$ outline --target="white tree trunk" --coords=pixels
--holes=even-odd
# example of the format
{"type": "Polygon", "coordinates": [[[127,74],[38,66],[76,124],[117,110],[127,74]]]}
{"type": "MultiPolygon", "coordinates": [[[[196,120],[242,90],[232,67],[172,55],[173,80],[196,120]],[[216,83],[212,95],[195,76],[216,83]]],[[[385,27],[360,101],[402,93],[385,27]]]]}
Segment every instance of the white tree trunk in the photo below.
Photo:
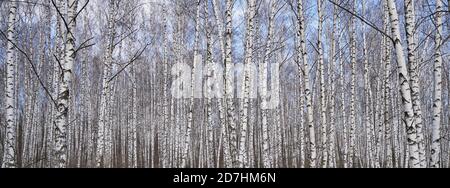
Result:
{"type": "MultiPolygon", "coordinates": [[[[357,76],[356,75],[357,59],[356,55],[357,51],[356,46],[356,25],[355,18],[353,15],[350,19],[350,25],[349,27],[350,31],[349,36],[350,34],[350,47],[351,69],[352,70],[351,77],[351,85],[350,118],[350,144],[349,161],[350,167],[354,167],[357,153],[356,148],[356,109],[355,105],[356,101],[356,80],[357,76]]],[[[354,0],[353,3],[353,12],[356,12],[356,0],[354,0]]]]}
{"type": "Polygon", "coordinates": [[[247,156],[247,150],[246,146],[247,138],[248,130],[247,132],[248,126],[248,109],[250,101],[250,83],[251,75],[249,75],[254,73],[250,69],[250,67],[253,62],[252,57],[253,59],[253,50],[254,30],[256,11],[256,0],[247,0],[247,20],[246,43],[244,71],[244,80],[242,88],[243,93],[243,97],[241,105],[241,129],[239,151],[239,160],[238,160],[240,168],[244,168],[246,164],[247,156]]]}
{"type": "MultiPolygon", "coordinates": [[[[300,79],[300,88],[299,86],[300,92],[300,103],[299,108],[300,114],[299,135],[299,140],[300,148],[299,146],[300,152],[300,168],[305,168],[305,159],[306,155],[305,140],[305,128],[304,126],[306,121],[304,108],[306,107],[305,104],[305,98],[303,90],[304,92],[305,85],[304,80],[305,74],[302,63],[303,59],[303,54],[299,53],[297,55],[298,72],[300,79]]],[[[301,39],[300,32],[297,32],[296,39],[297,37],[297,42],[296,47],[297,49],[301,49],[301,39]]],[[[296,26],[297,26],[296,30],[299,31],[300,23],[298,20],[296,26]]]]}
{"type": "Polygon", "coordinates": [[[131,68],[132,86],[132,97],[131,95],[132,100],[131,101],[132,110],[131,131],[131,135],[130,133],[131,138],[129,144],[130,148],[129,152],[131,155],[129,163],[129,167],[133,168],[137,168],[137,124],[138,126],[137,117],[137,90],[137,86],[136,69],[133,65],[131,68]]]}
{"type": "Polygon", "coordinates": [[[16,113],[15,115],[16,105],[15,92],[14,92],[16,84],[15,78],[16,76],[16,70],[15,53],[13,41],[15,40],[15,27],[17,6],[17,2],[11,2],[9,11],[8,26],[7,34],[8,40],[7,44],[6,71],[6,92],[5,90],[6,98],[5,104],[6,112],[6,131],[4,145],[4,150],[3,157],[2,168],[16,168],[16,113]]]}
{"type": "Polygon", "coordinates": [[[420,167],[425,168],[426,166],[423,129],[423,124],[422,115],[420,93],[420,84],[418,69],[418,63],[415,56],[416,52],[416,46],[415,25],[416,27],[414,0],[405,0],[405,6],[406,28],[406,32],[408,47],[407,46],[408,54],[409,72],[411,76],[411,80],[410,78],[412,96],[414,113],[414,121],[416,126],[417,132],[417,139],[419,150],[420,167]]]}
{"type": "Polygon", "coordinates": [[[196,20],[194,46],[194,58],[192,75],[191,84],[191,94],[190,99],[188,116],[186,133],[185,134],[185,141],[183,149],[182,158],[182,162],[181,166],[184,167],[182,168],[187,167],[187,163],[188,151],[190,142],[191,134],[191,129],[193,122],[194,98],[194,93],[195,81],[194,76],[198,67],[197,63],[199,62],[199,46],[200,24],[200,19],[201,1],[197,0],[196,16],[196,20]]]}
{"type": "MultiPolygon", "coordinates": [[[[87,161],[90,161],[90,157],[89,157],[92,152],[93,147],[92,138],[92,133],[90,119],[90,102],[89,93],[90,89],[89,80],[89,72],[88,68],[89,62],[88,60],[89,56],[87,50],[83,50],[81,57],[82,58],[81,67],[81,79],[80,83],[81,87],[80,96],[81,124],[84,130],[82,134],[83,142],[87,142],[86,144],[87,161]]],[[[83,17],[83,33],[88,33],[88,28],[89,22],[88,16],[86,13],[83,17]]],[[[83,165],[86,166],[82,160],[81,154],[80,155],[79,167],[83,165]]],[[[84,36],[84,40],[87,40],[88,36],[84,36]]],[[[80,153],[82,152],[82,147],[79,147],[80,153]]],[[[87,162],[87,165],[90,165],[92,163],[87,162]]]]}
{"type": "Polygon", "coordinates": [[[441,155],[441,127],[442,105],[442,70],[443,60],[441,52],[442,39],[443,29],[443,24],[442,17],[443,5],[442,0],[436,0],[436,25],[437,27],[435,40],[436,50],[435,54],[434,75],[434,94],[433,115],[433,119],[432,123],[433,123],[431,139],[432,139],[431,152],[431,164],[430,164],[432,168],[438,168],[442,167],[441,164],[440,153],[441,155]]]}
{"type": "MultiPolygon", "coordinates": [[[[226,111],[224,106],[225,104],[225,98],[219,98],[218,101],[219,114],[220,124],[220,130],[219,148],[216,157],[217,161],[217,165],[215,166],[219,167],[220,157],[222,149],[223,147],[224,155],[224,160],[228,162],[230,156],[229,153],[229,140],[227,134],[226,119],[226,111]]],[[[221,16],[219,7],[220,3],[218,0],[213,0],[212,3],[218,31],[218,35],[221,53],[222,62],[224,67],[225,67],[225,58],[226,54],[224,36],[224,30],[222,16],[221,16]]],[[[223,89],[223,93],[225,93],[225,87],[219,89],[223,89]]],[[[230,165],[226,163],[225,164],[226,167],[230,167],[230,165]]]]}
{"type": "Polygon", "coordinates": [[[329,167],[334,168],[336,167],[336,119],[335,114],[336,106],[336,95],[335,97],[336,92],[335,90],[336,86],[335,82],[336,76],[335,65],[336,61],[336,36],[337,30],[338,14],[338,7],[333,5],[333,14],[332,27],[332,31],[330,35],[330,43],[331,47],[329,57],[330,62],[329,63],[329,80],[330,84],[329,88],[330,102],[329,101],[330,109],[330,116],[329,139],[329,167]]]}
{"type": "Polygon", "coordinates": [[[157,128],[159,128],[158,133],[158,145],[161,147],[159,155],[161,155],[159,162],[159,166],[163,168],[166,167],[165,161],[167,154],[165,149],[168,144],[167,143],[166,127],[169,123],[169,112],[168,89],[168,77],[169,73],[168,62],[169,55],[168,54],[168,47],[169,43],[168,38],[168,22],[166,17],[169,15],[166,9],[166,5],[164,3],[163,5],[163,25],[164,23],[163,30],[164,39],[163,50],[163,84],[162,88],[163,96],[163,123],[157,128]]]}
{"type": "MultiPolygon", "coordinates": [[[[104,146],[105,144],[104,153],[104,162],[103,166],[106,168],[111,168],[113,164],[113,133],[113,129],[115,129],[114,124],[114,118],[116,111],[116,109],[114,105],[118,105],[115,102],[116,98],[115,97],[115,92],[116,94],[119,86],[119,82],[111,82],[113,83],[109,85],[109,90],[107,93],[106,111],[105,114],[106,114],[105,118],[105,141],[104,146]]],[[[109,74],[108,78],[111,76],[113,72],[117,71],[117,64],[113,64],[111,59],[111,63],[112,67],[108,73],[109,74]]]]}
{"type": "Polygon", "coordinates": [[[322,37],[323,25],[324,19],[322,9],[323,0],[317,0],[318,18],[319,18],[318,27],[318,33],[317,31],[318,39],[317,47],[318,49],[318,58],[320,77],[320,92],[321,126],[322,124],[321,133],[321,140],[322,144],[321,148],[322,152],[322,168],[327,168],[328,164],[328,142],[327,137],[328,139],[327,130],[327,117],[326,115],[327,111],[325,84],[325,70],[323,50],[322,41],[322,37]]]}
{"type": "Polygon", "coordinates": [[[65,51],[65,58],[64,62],[62,66],[62,75],[60,81],[58,96],[57,101],[57,110],[55,126],[55,152],[58,162],[58,168],[65,168],[67,164],[67,128],[69,121],[69,101],[71,97],[70,92],[70,84],[72,81],[72,74],[75,57],[75,37],[74,39],[76,23],[75,18],[76,20],[77,6],[78,0],[68,0],[67,7],[67,15],[66,20],[71,20],[68,23],[66,34],[65,51]]]}
{"type": "Polygon", "coordinates": [[[401,42],[401,38],[399,22],[398,14],[394,0],[387,0],[389,11],[392,30],[393,41],[395,46],[398,65],[399,80],[401,85],[400,93],[402,98],[401,102],[402,101],[404,116],[403,124],[407,132],[409,157],[408,161],[409,167],[416,168],[420,167],[420,163],[417,138],[417,130],[415,126],[414,119],[414,111],[412,101],[411,92],[411,88],[409,82],[409,75],[405,59],[404,50],[403,46],[401,42]]]}
{"type": "Polygon", "coordinates": [[[268,108],[270,104],[268,104],[268,65],[271,61],[272,42],[274,33],[275,18],[277,9],[277,2],[274,0],[271,1],[269,16],[269,23],[267,41],[265,54],[263,63],[260,66],[260,77],[261,97],[261,113],[262,117],[261,121],[262,125],[262,136],[263,146],[262,150],[263,164],[264,168],[270,168],[271,164],[269,146],[269,141],[268,118],[268,108]]]}
{"type": "MultiPolygon", "coordinates": [[[[363,27],[363,49],[364,67],[364,71],[363,78],[364,76],[365,100],[365,115],[364,113],[365,118],[364,120],[365,122],[367,147],[367,151],[366,158],[370,160],[368,160],[368,167],[374,167],[379,168],[379,154],[374,150],[376,149],[373,144],[374,126],[372,122],[373,117],[371,111],[371,101],[372,93],[370,79],[370,71],[369,58],[366,33],[367,31],[365,24],[363,27]]],[[[362,3],[363,12],[363,16],[365,16],[366,8],[366,1],[363,0],[362,3]]],[[[377,149],[381,143],[381,139],[376,139],[376,143],[377,149]]],[[[382,138],[380,133],[378,138],[382,138]]]]}
{"type": "MultiPolygon", "coordinates": [[[[383,100],[384,108],[384,117],[385,135],[386,159],[386,167],[393,167],[393,149],[391,144],[393,143],[392,134],[393,122],[392,124],[391,113],[392,109],[390,100],[392,96],[391,93],[391,81],[390,77],[391,71],[391,52],[390,47],[391,49],[389,38],[383,35],[383,51],[384,73],[384,102],[383,100]]],[[[389,26],[390,22],[389,17],[389,12],[387,4],[387,1],[383,0],[384,24],[384,31],[388,34],[392,33],[389,26]]]]}
{"type": "Polygon", "coordinates": [[[346,106],[346,95],[345,70],[345,66],[343,58],[343,53],[341,47],[341,43],[340,41],[338,45],[339,49],[339,61],[340,71],[339,80],[341,87],[341,104],[340,109],[342,114],[342,118],[343,140],[342,139],[343,146],[342,151],[343,151],[342,155],[343,163],[343,167],[346,168],[348,167],[348,132],[346,106]]]}
{"type": "MultiPolygon", "coordinates": [[[[303,81],[305,76],[303,72],[301,64],[302,60],[302,56],[299,52],[297,63],[298,61],[298,70],[300,78],[300,83],[301,87],[299,87],[300,89],[300,104],[299,108],[301,112],[300,115],[299,135],[300,149],[300,168],[305,168],[306,146],[305,148],[305,120],[306,120],[304,111],[305,105],[305,99],[303,91],[303,89],[305,85],[303,81]]],[[[298,43],[299,43],[297,48],[299,48],[300,44],[300,42],[298,41],[298,43]]],[[[299,41],[299,36],[298,38],[297,41],[298,39],[299,41]]]]}
{"type": "Polygon", "coordinates": [[[298,20],[299,30],[297,34],[299,36],[300,40],[299,52],[301,53],[304,70],[304,78],[305,88],[304,88],[307,112],[307,119],[308,123],[307,123],[309,131],[309,144],[310,154],[309,158],[310,162],[310,167],[315,168],[317,164],[317,155],[316,146],[313,111],[312,100],[311,88],[309,75],[311,71],[308,61],[306,45],[306,35],[305,31],[306,23],[304,17],[303,2],[300,0],[297,7],[298,15],[298,20]]]}
{"type": "Polygon", "coordinates": [[[106,143],[107,138],[106,137],[109,131],[107,124],[107,109],[109,97],[110,87],[109,78],[111,74],[112,59],[113,51],[114,51],[113,46],[114,41],[113,41],[115,33],[114,31],[115,27],[114,20],[114,8],[115,4],[113,0],[109,0],[108,21],[107,47],[104,59],[103,75],[102,82],[102,88],[100,100],[99,116],[98,127],[97,145],[96,156],[96,167],[105,167],[106,159],[105,155],[108,155],[105,151],[107,142],[106,143]]]}
{"type": "MultiPolygon", "coordinates": [[[[61,73],[60,66],[60,62],[57,62],[63,60],[65,55],[64,52],[64,38],[65,38],[63,33],[65,28],[62,22],[61,16],[56,12],[56,33],[55,51],[56,55],[55,61],[53,66],[52,95],[53,100],[58,98],[59,86],[60,82],[59,80],[61,73]]],[[[51,127],[49,133],[48,142],[51,147],[49,151],[48,150],[48,155],[49,167],[54,167],[55,147],[55,135],[54,130],[55,122],[57,114],[57,106],[53,106],[52,110],[52,114],[51,127]]],[[[64,1],[56,1],[56,7],[61,11],[65,4],[64,1]]]]}
{"type": "Polygon", "coordinates": [[[233,26],[232,17],[234,1],[232,0],[226,0],[226,21],[225,44],[225,86],[226,108],[226,117],[230,133],[229,137],[230,143],[230,156],[226,162],[228,167],[237,167],[237,141],[235,117],[234,106],[234,89],[233,85],[234,77],[234,66],[232,60],[232,42],[233,26]]]}
{"type": "MultiPolygon", "coordinates": [[[[208,136],[207,149],[207,168],[214,168],[214,158],[213,137],[213,128],[215,125],[215,121],[213,115],[213,105],[212,101],[213,95],[211,92],[210,88],[206,88],[207,92],[206,100],[207,132],[208,136]]],[[[212,76],[213,68],[214,64],[212,55],[213,51],[211,32],[209,9],[209,4],[207,0],[206,0],[204,8],[205,12],[205,20],[206,46],[207,50],[206,55],[206,60],[207,68],[205,76],[209,78],[206,82],[207,87],[211,87],[208,81],[212,80],[213,74],[212,76]]]]}

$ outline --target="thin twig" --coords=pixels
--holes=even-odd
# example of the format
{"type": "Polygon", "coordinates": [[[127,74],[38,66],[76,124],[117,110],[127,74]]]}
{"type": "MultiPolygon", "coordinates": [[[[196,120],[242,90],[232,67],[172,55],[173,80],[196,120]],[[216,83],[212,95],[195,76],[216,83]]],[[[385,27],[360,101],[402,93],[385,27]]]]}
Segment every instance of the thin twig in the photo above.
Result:
{"type": "Polygon", "coordinates": [[[150,44],[146,44],[146,45],[142,50],[137,52],[131,60],[120,70],[113,76],[109,79],[107,83],[109,84],[112,80],[113,80],[122,72],[129,66],[135,62],[143,53],[150,44]]]}
{"type": "Polygon", "coordinates": [[[80,51],[86,48],[87,48],[91,47],[95,45],[95,43],[93,44],[85,45],[90,41],[94,39],[95,38],[90,38],[88,39],[84,42],[81,44],[80,45],[75,51],[74,53],[76,54],[80,51]]]}
{"type": "Polygon", "coordinates": [[[138,30],[136,29],[132,31],[123,37],[114,44],[113,47],[115,47],[119,44],[124,40],[133,34],[138,30]]]}
{"type": "Polygon", "coordinates": [[[76,20],[79,15],[87,6],[90,1],[91,0],[87,0],[85,4],[83,6],[77,13],[73,19],[69,22],[69,25],[72,21],[76,20]]]}

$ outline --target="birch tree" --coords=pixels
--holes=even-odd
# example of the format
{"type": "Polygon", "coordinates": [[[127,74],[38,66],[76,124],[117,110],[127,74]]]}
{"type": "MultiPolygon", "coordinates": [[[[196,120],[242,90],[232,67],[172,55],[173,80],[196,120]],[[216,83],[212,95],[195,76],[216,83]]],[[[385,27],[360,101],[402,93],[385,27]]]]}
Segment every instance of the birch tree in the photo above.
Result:
{"type": "MultiPolygon", "coordinates": [[[[168,30],[168,21],[165,17],[169,15],[168,14],[165,3],[162,5],[163,19],[163,41],[164,39],[163,46],[163,81],[162,85],[163,101],[163,124],[159,126],[158,135],[159,142],[157,143],[163,147],[166,147],[166,132],[165,130],[166,126],[169,122],[169,115],[168,82],[169,69],[168,60],[168,50],[169,46],[168,35],[169,35],[168,30]]],[[[159,154],[163,156],[162,157],[159,161],[159,163],[163,163],[160,165],[165,168],[165,160],[167,156],[165,148],[161,150],[159,154]]]]}
{"type": "Polygon", "coordinates": [[[411,89],[409,81],[409,75],[407,67],[403,50],[404,49],[401,41],[401,37],[399,25],[399,20],[396,6],[394,0],[387,0],[387,5],[388,5],[393,37],[392,39],[396,51],[396,55],[398,64],[398,69],[400,85],[400,92],[402,99],[403,110],[404,114],[403,125],[407,131],[409,157],[408,161],[409,167],[416,168],[420,167],[419,151],[417,137],[417,131],[416,127],[414,123],[414,112],[411,95],[411,89]]]}
{"type": "Polygon", "coordinates": [[[15,27],[17,7],[17,2],[11,2],[10,4],[8,20],[7,40],[8,40],[7,44],[6,71],[6,99],[5,103],[6,113],[6,137],[4,143],[4,150],[3,157],[2,168],[16,168],[16,108],[15,100],[16,75],[16,67],[14,43],[15,39],[16,27],[15,27]]]}
{"type": "Polygon", "coordinates": [[[321,142],[322,148],[322,168],[326,168],[328,164],[328,146],[327,136],[328,138],[327,129],[327,118],[326,114],[327,110],[326,106],[325,85],[325,70],[323,50],[322,44],[323,26],[324,19],[323,14],[322,8],[323,0],[318,0],[317,3],[319,21],[318,28],[318,41],[317,45],[318,49],[318,55],[320,78],[320,95],[321,115],[321,119],[322,129],[321,138],[322,144],[321,142]]]}
{"type": "Polygon", "coordinates": [[[339,12],[337,6],[333,6],[332,30],[330,37],[330,45],[331,45],[329,57],[329,82],[330,87],[329,92],[331,94],[329,103],[330,107],[330,121],[329,134],[328,132],[329,138],[329,147],[327,148],[329,151],[329,163],[331,168],[335,168],[336,166],[336,119],[335,115],[336,105],[336,80],[335,82],[336,76],[336,72],[335,68],[336,60],[336,37],[338,29],[337,30],[338,20],[338,16],[339,12]]]}
{"type": "MultiPolygon", "coordinates": [[[[220,98],[219,96],[218,101],[219,115],[220,125],[220,129],[219,148],[216,156],[217,162],[217,167],[219,167],[221,152],[222,149],[224,152],[224,157],[225,161],[229,161],[230,156],[229,152],[229,139],[227,134],[226,115],[225,103],[226,98],[220,98]]],[[[214,16],[216,21],[219,43],[220,47],[222,63],[223,67],[225,67],[225,58],[226,54],[224,37],[223,20],[220,12],[218,0],[213,0],[212,3],[214,12],[214,16]]],[[[223,90],[221,94],[225,94],[226,87],[223,87],[223,84],[221,84],[221,90],[223,90]]],[[[226,82],[226,77],[220,81],[226,82]]],[[[228,167],[232,164],[224,164],[228,167]]]]}
{"type": "Polygon", "coordinates": [[[415,12],[414,1],[410,0],[406,0],[405,3],[406,30],[407,39],[408,47],[407,46],[408,52],[409,72],[411,76],[410,80],[411,86],[412,99],[413,107],[415,115],[414,116],[414,120],[417,132],[417,140],[419,149],[419,153],[420,167],[426,167],[425,153],[424,142],[424,138],[422,129],[423,129],[421,104],[420,97],[420,87],[419,83],[420,83],[418,72],[418,65],[415,54],[416,46],[416,41],[415,30],[414,28],[416,24],[415,17],[415,12]]]}
{"type": "Polygon", "coordinates": [[[432,136],[431,155],[431,164],[430,164],[432,168],[441,168],[441,161],[440,157],[441,151],[441,132],[442,100],[442,57],[441,52],[442,40],[443,24],[442,17],[443,5],[442,0],[436,0],[436,25],[437,29],[436,30],[435,45],[436,47],[434,69],[434,93],[433,116],[432,136]]]}
{"type": "MultiPolygon", "coordinates": [[[[348,167],[348,148],[349,150],[348,143],[348,129],[347,124],[346,101],[346,97],[345,82],[345,66],[343,58],[343,54],[342,49],[340,49],[339,52],[339,63],[340,71],[339,80],[341,88],[341,104],[340,109],[342,112],[342,122],[343,128],[342,126],[343,132],[342,130],[343,137],[342,135],[343,141],[342,139],[343,144],[342,155],[344,169],[348,167]]],[[[341,48],[341,44],[340,41],[338,47],[341,48]]]]}
{"type": "Polygon", "coordinates": [[[67,160],[67,127],[69,123],[69,101],[71,96],[70,93],[70,84],[72,80],[73,68],[75,57],[75,41],[76,17],[78,0],[69,0],[67,4],[67,12],[66,23],[67,21],[65,48],[65,56],[64,63],[62,66],[62,77],[61,75],[57,103],[57,113],[55,123],[55,147],[58,164],[58,168],[65,168],[67,160]]]}
{"type": "MultiPolygon", "coordinates": [[[[376,144],[374,147],[373,144],[374,127],[372,124],[372,120],[373,116],[371,113],[371,101],[370,101],[372,94],[372,90],[370,80],[370,69],[368,53],[368,49],[366,33],[366,27],[364,24],[363,29],[363,45],[364,71],[363,78],[364,76],[365,100],[365,124],[366,132],[367,148],[367,152],[366,157],[369,158],[368,163],[369,167],[373,166],[378,168],[380,164],[379,159],[379,153],[374,150],[380,147],[381,141],[381,132],[382,128],[380,125],[378,128],[379,135],[376,140],[376,144]]],[[[366,1],[364,0],[362,2],[362,8],[363,16],[365,16],[366,10],[366,1]]]]}
{"type": "MultiPolygon", "coordinates": [[[[188,117],[187,128],[185,136],[185,141],[183,150],[182,163],[182,167],[185,167],[187,163],[187,157],[189,146],[190,141],[191,127],[193,123],[194,100],[194,96],[195,78],[194,80],[192,76],[191,87],[191,93],[189,107],[189,112],[188,117]]],[[[193,71],[192,75],[194,76],[198,67],[197,63],[200,61],[199,58],[199,49],[200,25],[201,24],[200,20],[201,0],[197,0],[196,15],[195,37],[194,42],[194,54],[193,71]]]]}
{"type": "Polygon", "coordinates": [[[214,69],[214,64],[212,54],[212,45],[211,28],[209,18],[209,5],[208,0],[206,0],[204,7],[205,13],[205,17],[206,49],[206,71],[205,76],[207,77],[206,86],[206,102],[207,130],[208,137],[207,138],[207,156],[208,168],[212,168],[214,166],[213,159],[214,154],[213,141],[213,127],[215,123],[213,116],[212,101],[213,95],[210,87],[212,85],[209,81],[213,80],[213,75],[211,74],[216,74],[213,69],[214,69]]]}
{"type": "Polygon", "coordinates": [[[299,0],[297,6],[297,15],[298,17],[297,21],[299,26],[297,34],[300,41],[300,46],[297,47],[302,57],[303,66],[304,70],[299,74],[304,74],[305,91],[304,92],[306,104],[307,122],[308,127],[309,131],[309,144],[310,154],[309,158],[310,162],[310,167],[315,168],[317,164],[317,156],[315,134],[313,110],[312,103],[311,88],[309,76],[310,72],[311,72],[309,62],[308,64],[308,59],[306,45],[306,38],[305,27],[306,25],[304,17],[303,4],[302,0],[299,0]]]}
{"type": "Polygon", "coordinates": [[[112,55],[113,55],[114,48],[115,24],[114,17],[115,9],[114,11],[115,3],[113,0],[110,0],[108,6],[108,30],[107,28],[108,33],[107,38],[106,51],[104,59],[103,75],[102,84],[102,90],[100,100],[99,116],[98,129],[96,157],[96,167],[105,167],[105,157],[111,157],[109,156],[105,156],[105,145],[108,144],[105,137],[108,131],[106,124],[106,119],[107,105],[109,97],[110,87],[109,79],[111,75],[111,68],[113,59],[112,55]]]}
{"type": "Polygon", "coordinates": [[[243,94],[243,99],[241,99],[240,115],[241,117],[241,130],[239,148],[239,167],[244,168],[247,158],[246,141],[248,132],[248,110],[250,99],[250,77],[251,72],[250,67],[253,62],[252,57],[253,59],[253,54],[254,26],[255,22],[254,21],[256,13],[256,0],[248,0],[247,3],[248,8],[247,13],[247,20],[245,54],[244,75],[244,79],[242,88],[243,94]]]}
{"type": "Polygon", "coordinates": [[[261,99],[263,100],[261,106],[262,125],[262,129],[263,137],[262,135],[263,145],[263,163],[265,168],[269,168],[271,166],[271,162],[269,148],[269,138],[268,119],[267,121],[268,115],[268,100],[268,87],[267,89],[268,81],[268,63],[270,62],[272,49],[272,43],[274,32],[274,28],[277,8],[277,4],[275,0],[271,0],[270,3],[269,21],[267,41],[265,55],[263,63],[260,66],[260,82],[259,84],[261,88],[261,99]]]}
{"type": "MultiPolygon", "coordinates": [[[[390,77],[391,73],[391,51],[390,47],[391,47],[389,39],[387,36],[383,36],[382,40],[383,52],[384,72],[384,86],[385,84],[384,93],[384,113],[385,139],[387,151],[386,162],[387,160],[387,167],[390,167],[392,164],[392,154],[393,154],[391,145],[392,141],[392,131],[393,125],[391,117],[391,113],[392,109],[390,99],[392,97],[391,93],[391,81],[390,77]]],[[[390,35],[390,24],[389,9],[387,3],[387,1],[383,1],[384,23],[384,32],[390,35]]]]}
{"type": "Polygon", "coordinates": [[[230,156],[227,161],[227,166],[237,167],[237,140],[235,119],[234,104],[234,91],[233,87],[234,67],[232,60],[232,46],[233,24],[233,4],[234,4],[233,0],[226,0],[226,20],[225,43],[225,91],[226,103],[227,125],[229,129],[230,147],[230,156]]]}
{"type": "Polygon", "coordinates": [[[80,168],[223,168],[332,168],[336,167],[367,168],[375,167],[396,168],[443,168],[448,166],[450,143],[446,141],[449,135],[449,71],[446,66],[449,32],[446,28],[446,1],[404,1],[384,0],[381,5],[374,1],[350,1],[346,3],[338,0],[296,1],[241,1],[195,0],[158,2],[145,0],[117,1],[33,0],[1,3],[0,39],[5,45],[0,48],[0,101],[0,113],[5,120],[0,123],[0,152],[2,167],[45,168],[57,167],[80,168]],[[402,12],[394,7],[401,4],[402,12]],[[78,27],[74,21],[82,19],[78,27]]]}
{"type": "MultiPolygon", "coordinates": [[[[355,166],[357,153],[356,150],[356,103],[356,75],[357,60],[356,53],[356,25],[355,20],[356,20],[354,16],[353,15],[350,19],[349,33],[350,41],[350,48],[351,70],[351,84],[350,119],[350,138],[349,136],[350,141],[349,150],[350,148],[349,155],[349,164],[353,167],[355,166]]],[[[353,12],[356,12],[356,0],[354,0],[352,5],[353,7],[353,12]]]]}

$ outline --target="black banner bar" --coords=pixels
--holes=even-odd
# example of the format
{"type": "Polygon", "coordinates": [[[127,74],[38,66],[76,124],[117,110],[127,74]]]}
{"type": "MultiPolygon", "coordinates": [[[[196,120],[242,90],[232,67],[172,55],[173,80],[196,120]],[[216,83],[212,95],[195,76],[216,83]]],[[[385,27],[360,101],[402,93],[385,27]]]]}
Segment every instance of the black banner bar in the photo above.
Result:
{"type": "Polygon", "coordinates": [[[350,186],[363,187],[381,187],[399,185],[401,186],[412,185],[416,186],[422,184],[427,186],[430,179],[426,176],[434,176],[433,173],[427,173],[412,169],[299,169],[0,169],[0,179],[5,180],[10,180],[19,183],[29,183],[36,186],[56,186],[54,187],[67,186],[109,186],[130,188],[139,187],[158,187],[162,186],[173,187],[228,187],[232,188],[239,187],[285,187],[289,186],[298,187],[320,186],[333,187],[345,187],[350,186]],[[414,177],[421,177],[414,180],[414,177]]]}

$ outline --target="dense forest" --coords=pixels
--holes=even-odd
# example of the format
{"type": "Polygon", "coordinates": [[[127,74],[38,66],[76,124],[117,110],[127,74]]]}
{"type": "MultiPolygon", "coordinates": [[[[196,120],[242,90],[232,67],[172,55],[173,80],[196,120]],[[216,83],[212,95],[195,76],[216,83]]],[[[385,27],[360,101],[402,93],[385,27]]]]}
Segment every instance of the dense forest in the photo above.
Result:
{"type": "Polygon", "coordinates": [[[3,168],[274,168],[450,168],[450,31],[450,1],[440,0],[106,0],[0,0],[0,163],[3,168]]]}

